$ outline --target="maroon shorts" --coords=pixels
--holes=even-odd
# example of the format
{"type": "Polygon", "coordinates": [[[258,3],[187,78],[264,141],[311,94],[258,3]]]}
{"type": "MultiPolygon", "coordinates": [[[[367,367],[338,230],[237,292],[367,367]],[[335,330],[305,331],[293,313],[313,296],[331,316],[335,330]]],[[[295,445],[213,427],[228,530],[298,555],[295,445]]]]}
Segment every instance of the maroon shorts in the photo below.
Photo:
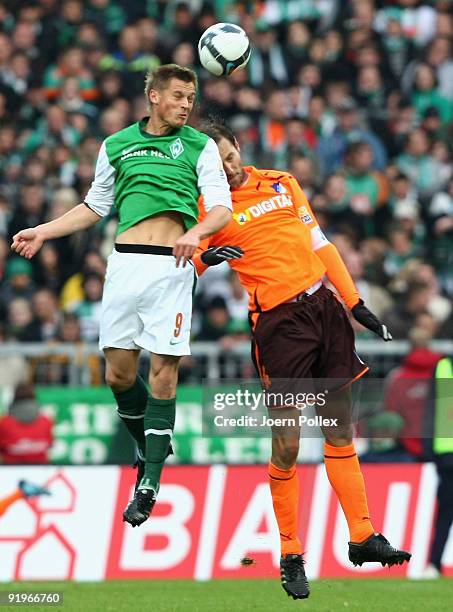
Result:
{"type": "Polygon", "coordinates": [[[282,304],[268,311],[251,314],[252,336],[252,357],[259,376],[265,387],[269,389],[278,386],[277,379],[282,380],[321,379],[332,383],[326,386],[335,389],[349,383],[363,375],[369,368],[358,356],[355,350],[355,340],[353,330],[343,306],[330,290],[322,286],[313,295],[306,295],[298,302],[282,304]]]}

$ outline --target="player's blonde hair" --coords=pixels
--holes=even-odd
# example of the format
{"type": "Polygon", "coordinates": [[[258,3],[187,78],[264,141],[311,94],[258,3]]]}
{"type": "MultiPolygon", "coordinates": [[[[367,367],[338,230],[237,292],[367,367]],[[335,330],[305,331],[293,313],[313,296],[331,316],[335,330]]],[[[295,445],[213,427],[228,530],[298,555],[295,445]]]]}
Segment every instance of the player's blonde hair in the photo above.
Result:
{"type": "Polygon", "coordinates": [[[144,91],[148,107],[150,108],[149,94],[151,90],[162,90],[167,87],[171,79],[175,78],[187,83],[193,83],[196,90],[198,86],[198,78],[195,72],[189,68],[183,67],[176,64],[166,64],[148,72],[145,79],[145,87],[144,91]]]}

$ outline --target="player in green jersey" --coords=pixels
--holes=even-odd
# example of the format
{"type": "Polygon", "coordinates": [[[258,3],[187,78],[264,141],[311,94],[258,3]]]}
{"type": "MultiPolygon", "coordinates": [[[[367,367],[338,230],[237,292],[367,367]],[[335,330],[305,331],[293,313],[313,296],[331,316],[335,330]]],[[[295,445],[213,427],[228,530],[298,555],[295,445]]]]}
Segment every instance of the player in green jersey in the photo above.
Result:
{"type": "Polygon", "coordinates": [[[159,488],[161,472],[165,458],[171,451],[171,439],[175,418],[175,397],[180,356],[190,354],[189,343],[192,306],[192,293],[195,277],[194,267],[187,264],[202,238],[212,235],[228,223],[231,217],[231,197],[217,146],[209,137],[186,125],[195,100],[198,77],[190,70],[170,63],[147,75],[145,90],[150,116],[110,136],[103,142],[99,152],[94,180],[83,202],[64,215],[50,222],[18,232],[13,239],[12,250],[29,259],[37,253],[45,241],[86,229],[108,214],[113,205],[118,209],[119,222],[115,248],[109,257],[104,287],[99,344],[106,357],[106,381],[114,393],[119,414],[138,446],[138,475],[134,497],[124,512],[123,519],[135,526],[145,521],[153,508],[159,488]],[[140,349],[148,350],[152,355],[149,381],[151,394],[137,372],[140,349]],[[201,194],[209,214],[198,224],[198,198],[201,194]]]}

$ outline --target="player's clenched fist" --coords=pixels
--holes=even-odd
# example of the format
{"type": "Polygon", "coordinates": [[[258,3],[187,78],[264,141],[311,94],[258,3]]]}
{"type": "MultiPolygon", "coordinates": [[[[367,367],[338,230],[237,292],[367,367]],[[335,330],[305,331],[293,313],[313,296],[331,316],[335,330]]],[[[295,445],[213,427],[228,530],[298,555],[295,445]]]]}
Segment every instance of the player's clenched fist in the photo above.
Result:
{"type": "Polygon", "coordinates": [[[380,322],[378,318],[364,305],[363,300],[360,299],[358,304],[353,307],[351,311],[355,319],[362,325],[371,331],[372,331],[378,335],[385,341],[390,341],[393,339],[391,334],[386,325],[380,322]]]}
{"type": "Polygon", "coordinates": [[[11,249],[18,254],[30,260],[39,250],[43,244],[44,240],[41,236],[39,230],[36,228],[30,228],[19,231],[13,238],[11,249]]]}

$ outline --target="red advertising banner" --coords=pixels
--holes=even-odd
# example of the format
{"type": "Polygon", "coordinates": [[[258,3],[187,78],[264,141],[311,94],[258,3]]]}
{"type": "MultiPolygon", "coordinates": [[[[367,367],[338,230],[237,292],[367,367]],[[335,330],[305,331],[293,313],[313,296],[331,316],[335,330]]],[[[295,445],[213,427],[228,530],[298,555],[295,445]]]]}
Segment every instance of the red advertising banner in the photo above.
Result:
{"type": "MultiPolygon", "coordinates": [[[[210,467],[198,466],[168,466],[165,470],[159,497],[151,518],[139,528],[133,528],[122,521],[122,512],[132,494],[135,477],[135,470],[113,466],[91,467],[3,467],[0,482],[0,499],[5,498],[15,490],[20,479],[25,477],[49,488],[52,495],[32,500],[18,499],[0,517],[0,581],[23,580],[91,580],[145,578],[193,578],[201,580],[224,577],[243,578],[278,577],[279,547],[278,532],[267,482],[266,466],[215,466],[210,467]],[[245,556],[254,558],[255,564],[245,567],[239,562],[245,556]],[[98,513],[92,513],[94,497],[98,513]]],[[[376,530],[382,531],[394,545],[411,551],[413,556],[410,564],[389,570],[377,564],[354,568],[347,559],[348,530],[341,509],[331,488],[322,465],[299,466],[301,498],[300,505],[300,535],[306,554],[308,576],[312,579],[328,577],[419,577],[426,566],[435,511],[436,473],[432,464],[363,465],[372,519],[376,530]]],[[[453,534],[448,543],[443,559],[447,574],[453,575],[453,534]]]]}

